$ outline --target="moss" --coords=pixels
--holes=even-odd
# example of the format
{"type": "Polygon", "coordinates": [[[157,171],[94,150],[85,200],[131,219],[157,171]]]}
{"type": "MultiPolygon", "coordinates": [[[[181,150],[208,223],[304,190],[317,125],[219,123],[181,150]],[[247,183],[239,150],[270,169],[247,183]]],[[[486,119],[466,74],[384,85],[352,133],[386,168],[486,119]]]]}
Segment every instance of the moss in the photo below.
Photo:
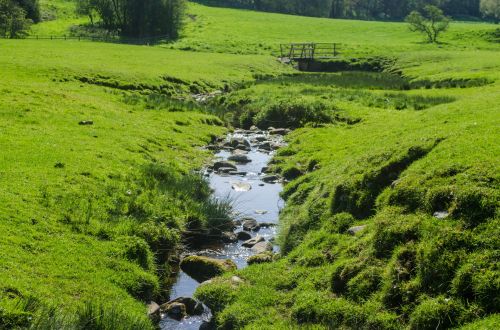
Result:
{"type": "Polygon", "coordinates": [[[201,301],[211,309],[214,314],[218,314],[226,307],[236,298],[236,294],[235,290],[231,285],[229,281],[219,280],[221,279],[217,279],[210,283],[204,284],[198,287],[195,293],[195,297],[201,301]]]}
{"type": "Polygon", "coordinates": [[[287,180],[293,180],[303,175],[303,172],[301,170],[294,166],[290,166],[290,167],[285,168],[281,173],[283,177],[287,180]]]}
{"type": "Polygon", "coordinates": [[[382,278],[383,273],[380,267],[373,266],[365,268],[358,274],[348,281],[347,286],[347,296],[353,300],[358,302],[370,299],[370,295],[378,290],[381,284],[382,278]]]}
{"type": "Polygon", "coordinates": [[[470,254],[467,260],[458,270],[452,282],[452,293],[469,301],[474,301],[482,307],[487,312],[492,313],[499,312],[500,300],[500,280],[498,263],[499,255],[498,251],[483,251],[479,253],[470,254]]]}
{"type": "Polygon", "coordinates": [[[461,314],[464,312],[464,307],[456,301],[452,299],[441,296],[436,298],[428,298],[421,302],[415,309],[411,315],[409,324],[411,329],[418,330],[429,330],[439,328],[445,329],[457,325],[461,314]]]}
{"type": "Polygon", "coordinates": [[[418,240],[420,236],[419,227],[421,221],[420,217],[412,215],[403,215],[399,213],[397,209],[392,209],[380,214],[375,218],[375,231],[373,239],[373,245],[376,256],[380,258],[386,258],[390,257],[393,250],[399,245],[412,241],[418,240]]]}
{"type": "Polygon", "coordinates": [[[201,282],[208,280],[214,277],[222,275],[226,271],[236,270],[237,268],[233,261],[229,260],[221,260],[200,256],[188,256],[183,259],[180,264],[181,269],[189,275],[198,281],[201,282]]]}
{"type": "Polygon", "coordinates": [[[498,191],[484,188],[475,188],[468,188],[460,190],[457,194],[454,204],[451,209],[451,215],[455,218],[463,219],[469,227],[474,227],[488,219],[493,217],[500,202],[498,191]]]}
{"type": "Polygon", "coordinates": [[[271,252],[265,252],[263,253],[257,254],[250,257],[247,260],[248,265],[264,263],[268,263],[272,262],[275,258],[274,254],[271,252]]]}

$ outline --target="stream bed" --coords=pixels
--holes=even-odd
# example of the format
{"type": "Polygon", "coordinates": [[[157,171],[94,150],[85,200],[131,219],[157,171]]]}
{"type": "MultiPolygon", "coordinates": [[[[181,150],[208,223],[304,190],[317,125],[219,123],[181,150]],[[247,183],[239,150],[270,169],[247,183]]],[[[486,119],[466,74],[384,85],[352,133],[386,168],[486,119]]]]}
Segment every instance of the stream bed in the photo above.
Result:
{"type": "MultiPolygon", "coordinates": [[[[276,233],[280,210],[284,207],[284,202],[280,196],[282,185],[279,179],[274,176],[265,173],[269,162],[273,156],[275,150],[284,145],[282,134],[286,134],[285,130],[273,129],[262,131],[254,128],[248,131],[239,130],[227,135],[226,139],[218,142],[217,146],[212,146],[216,151],[216,159],[215,164],[229,160],[237,160],[231,163],[237,166],[231,170],[226,167],[209,167],[205,172],[215,197],[221,199],[230,198],[233,206],[233,214],[236,226],[235,232],[244,231],[240,222],[249,219],[255,219],[262,227],[257,231],[247,231],[253,237],[260,235],[268,242],[273,242],[276,233]]],[[[186,255],[197,255],[220,259],[231,259],[239,269],[246,267],[248,258],[256,253],[253,250],[242,246],[243,240],[233,243],[223,243],[207,246],[197,250],[186,251],[186,255]]],[[[164,315],[159,326],[164,330],[196,330],[211,318],[210,310],[205,307],[204,313],[199,316],[187,317],[179,321],[164,315]]],[[[182,271],[179,271],[176,281],[169,292],[172,299],[179,297],[192,297],[199,283],[182,271]]],[[[273,243],[274,252],[278,252],[278,247],[273,243]]]]}

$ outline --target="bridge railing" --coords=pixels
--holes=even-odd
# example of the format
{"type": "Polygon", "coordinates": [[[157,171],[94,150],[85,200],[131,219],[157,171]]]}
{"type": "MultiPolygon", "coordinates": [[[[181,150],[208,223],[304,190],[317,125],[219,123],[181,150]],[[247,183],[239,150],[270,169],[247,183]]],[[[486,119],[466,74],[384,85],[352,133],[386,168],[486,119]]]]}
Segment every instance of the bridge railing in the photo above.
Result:
{"type": "Polygon", "coordinates": [[[288,44],[280,44],[281,56],[282,59],[296,60],[315,59],[326,59],[338,57],[340,53],[339,50],[340,48],[338,43],[292,43],[288,44]]]}

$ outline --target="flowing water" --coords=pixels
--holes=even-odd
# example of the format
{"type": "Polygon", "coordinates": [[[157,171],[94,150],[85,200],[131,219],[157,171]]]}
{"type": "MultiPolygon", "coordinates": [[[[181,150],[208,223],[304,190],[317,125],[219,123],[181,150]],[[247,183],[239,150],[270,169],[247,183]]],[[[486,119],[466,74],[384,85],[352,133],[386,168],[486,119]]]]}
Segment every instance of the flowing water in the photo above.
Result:
{"type": "MultiPolygon", "coordinates": [[[[206,173],[215,196],[222,199],[229,197],[233,202],[235,219],[250,217],[261,223],[268,223],[277,224],[280,210],[284,205],[284,201],[279,197],[282,190],[282,183],[266,183],[262,181],[264,175],[262,170],[272,158],[273,153],[259,149],[259,145],[269,142],[274,146],[279,146],[283,144],[281,136],[276,135],[270,136],[267,132],[238,131],[227,136],[227,141],[234,139],[244,139],[250,143],[250,150],[245,154],[251,162],[244,164],[237,164],[237,172],[242,172],[237,175],[233,174],[219,174],[214,172],[206,173]]],[[[247,266],[246,259],[254,254],[251,249],[242,247],[243,241],[235,243],[217,245],[194,251],[187,251],[191,254],[201,255],[221,259],[232,259],[240,269],[247,266]]],[[[175,330],[198,329],[204,321],[208,321],[212,317],[210,312],[206,307],[204,315],[190,317],[177,321],[167,317],[163,318],[160,324],[161,329],[175,330]]],[[[199,283],[181,271],[169,294],[172,299],[179,297],[192,297],[199,283]]],[[[272,241],[276,234],[276,227],[262,228],[257,232],[268,241],[272,241]]],[[[221,150],[215,156],[220,160],[226,160],[233,153],[228,150],[221,150]]],[[[243,229],[239,227],[236,232],[243,229]]],[[[258,233],[250,233],[254,236],[258,233]]],[[[278,247],[274,246],[276,252],[278,247]]]]}

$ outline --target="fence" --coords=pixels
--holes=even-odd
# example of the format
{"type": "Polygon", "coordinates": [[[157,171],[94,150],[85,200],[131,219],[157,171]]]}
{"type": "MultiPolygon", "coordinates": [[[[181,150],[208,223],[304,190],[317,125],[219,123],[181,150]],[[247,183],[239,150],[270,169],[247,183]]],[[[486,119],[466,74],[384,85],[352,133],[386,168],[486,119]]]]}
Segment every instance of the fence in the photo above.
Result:
{"type": "Polygon", "coordinates": [[[340,53],[339,52],[339,44],[335,43],[293,43],[289,44],[281,44],[280,46],[282,59],[296,60],[317,59],[328,59],[337,57],[340,53]]]}
{"type": "Polygon", "coordinates": [[[85,41],[104,42],[111,43],[130,44],[147,45],[152,44],[156,44],[160,42],[167,42],[171,40],[168,36],[160,36],[140,38],[127,38],[112,36],[97,37],[95,36],[45,36],[31,35],[17,39],[40,40],[64,40],[85,41]]]}

